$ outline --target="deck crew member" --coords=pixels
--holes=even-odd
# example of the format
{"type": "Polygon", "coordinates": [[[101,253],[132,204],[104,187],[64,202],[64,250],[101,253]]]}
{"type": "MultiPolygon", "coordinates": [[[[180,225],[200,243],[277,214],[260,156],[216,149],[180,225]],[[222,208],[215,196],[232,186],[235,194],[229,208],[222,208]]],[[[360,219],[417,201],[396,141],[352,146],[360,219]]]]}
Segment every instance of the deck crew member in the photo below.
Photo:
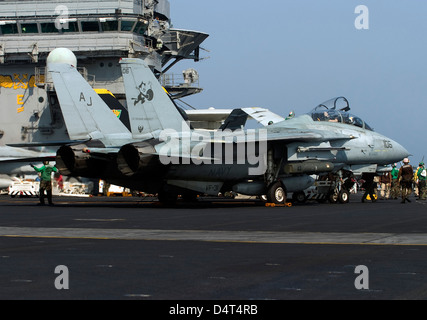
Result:
{"type": "Polygon", "coordinates": [[[35,167],[32,163],[31,166],[33,167],[36,172],[40,173],[40,188],[39,193],[40,205],[44,205],[45,203],[45,190],[47,195],[49,205],[53,205],[52,198],[52,173],[54,172],[58,172],[58,170],[55,166],[51,166],[48,161],[44,161],[43,163],[43,167],[39,168],[35,167]]]}
{"type": "Polygon", "coordinates": [[[417,172],[418,180],[419,196],[419,200],[426,200],[427,196],[427,192],[426,179],[427,174],[424,162],[422,162],[419,164],[419,168],[417,172]]]}
{"type": "Polygon", "coordinates": [[[413,171],[413,167],[409,164],[409,160],[410,159],[406,158],[403,161],[404,165],[400,168],[399,173],[399,179],[402,189],[401,193],[402,199],[401,203],[405,203],[405,201],[411,202],[408,198],[412,191],[413,175],[414,175],[413,171]]]}

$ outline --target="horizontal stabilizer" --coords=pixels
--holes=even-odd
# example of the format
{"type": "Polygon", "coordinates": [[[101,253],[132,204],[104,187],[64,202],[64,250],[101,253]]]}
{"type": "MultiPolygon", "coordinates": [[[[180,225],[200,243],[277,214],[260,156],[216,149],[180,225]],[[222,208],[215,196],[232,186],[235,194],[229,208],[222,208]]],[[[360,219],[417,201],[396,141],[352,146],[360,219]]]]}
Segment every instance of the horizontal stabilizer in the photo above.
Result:
{"type": "Polygon", "coordinates": [[[7,146],[18,148],[22,148],[41,147],[58,146],[71,145],[75,145],[87,143],[87,142],[91,140],[69,140],[65,141],[60,141],[40,142],[25,143],[11,144],[7,144],[7,146]]]}
{"type": "Polygon", "coordinates": [[[8,146],[0,146],[0,162],[4,163],[7,162],[28,162],[35,161],[52,160],[55,158],[56,152],[44,151],[38,151],[12,147],[8,146]]]}
{"type": "Polygon", "coordinates": [[[0,163],[25,163],[36,162],[51,161],[55,161],[56,159],[56,155],[52,155],[54,154],[50,155],[49,157],[49,155],[37,157],[24,157],[20,158],[8,157],[4,157],[0,158],[0,163]]]}

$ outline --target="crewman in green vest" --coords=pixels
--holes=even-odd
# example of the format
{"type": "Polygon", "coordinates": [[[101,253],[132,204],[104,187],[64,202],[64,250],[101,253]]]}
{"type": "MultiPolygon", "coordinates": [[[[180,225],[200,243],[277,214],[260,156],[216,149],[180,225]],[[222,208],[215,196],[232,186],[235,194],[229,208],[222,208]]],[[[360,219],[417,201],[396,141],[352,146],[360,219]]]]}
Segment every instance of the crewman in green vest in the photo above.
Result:
{"type": "Polygon", "coordinates": [[[418,181],[419,195],[419,200],[426,200],[427,196],[426,178],[427,172],[426,168],[425,167],[424,162],[422,162],[419,164],[419,168],[417,172],[418,181]]]}
{"type": "Polygon", "coordinates": [[[45,190],[47,195],[49,205],[53,206],[52,197],[52,173],[54,172],[58,172],[58,170],[55,166],[51,166],[48,161],[44,161],[43,163],[43,167],[39,168],[35,167],[32,163],[31,165],[34,169],[36,172],[40,173],[40,180],[41,178],[39,193],[40,205],[44,205],[45,203],[45,190]]]}
{"type": "Polygon", "coordinates": [[[392,178],[391,189],[391,199],[398,199],[398,197],[400,194],[400,187],[398,179],[399,171],[399,169],[397,169],[397,166],[395,162],[392,166],[391,174],[392,178]]]}

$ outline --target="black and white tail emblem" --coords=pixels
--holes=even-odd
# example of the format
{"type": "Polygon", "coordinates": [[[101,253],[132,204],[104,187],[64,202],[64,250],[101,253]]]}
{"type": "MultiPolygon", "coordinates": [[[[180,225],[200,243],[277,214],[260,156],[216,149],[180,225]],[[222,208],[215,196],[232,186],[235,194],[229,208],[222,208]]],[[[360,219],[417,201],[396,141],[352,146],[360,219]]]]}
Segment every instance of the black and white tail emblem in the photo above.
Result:
{"type": "Polygon", "coordinates": [[[140,101],[142,105],[143,104],[147,101],[145,100],[152,101],[154,97],[154,93],[152,89],[152,83],[150,82],[147,84],[143,82],[141,82],[141,84],[137,87],[140,93],[139,94],[137,98],[132,98],[133,101],[134,99],[134,105],[137,105],[140,101]]]}

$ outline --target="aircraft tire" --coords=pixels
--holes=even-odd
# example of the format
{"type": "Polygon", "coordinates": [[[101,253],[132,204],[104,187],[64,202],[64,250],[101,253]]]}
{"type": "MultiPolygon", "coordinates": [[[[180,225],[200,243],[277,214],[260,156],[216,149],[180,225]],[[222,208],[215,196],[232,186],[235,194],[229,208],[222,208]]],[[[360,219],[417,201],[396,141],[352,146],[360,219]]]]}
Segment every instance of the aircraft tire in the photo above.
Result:
{"type": "Polygon", "coordinates": [[[275,182],[268,188],[267,197],[269,203],[279,204],[283,204],[286,202],[287,198],[286,189],[281,182],[275,182]]]}
{"type": "Polygon", "coordinates": [[[338,201],[343,204],[345,204],[349,202],[350,196],[349,192],[346,190],[341,190],[338,196],[338,201]]]}
{"type": "Polygon", "coordinates": [[[306,202],[307,198],[304,192],[302,191],[298,192],[293,193],[292,198],[292,199],[294,202],[302,204],[306,202]]]}
{"type": "Polygon", "coordinates": [[[331,192],[328,197],[330,203],[334,204],[338,202],[338,197],[339,197],[335,192],[331,192]]]}

